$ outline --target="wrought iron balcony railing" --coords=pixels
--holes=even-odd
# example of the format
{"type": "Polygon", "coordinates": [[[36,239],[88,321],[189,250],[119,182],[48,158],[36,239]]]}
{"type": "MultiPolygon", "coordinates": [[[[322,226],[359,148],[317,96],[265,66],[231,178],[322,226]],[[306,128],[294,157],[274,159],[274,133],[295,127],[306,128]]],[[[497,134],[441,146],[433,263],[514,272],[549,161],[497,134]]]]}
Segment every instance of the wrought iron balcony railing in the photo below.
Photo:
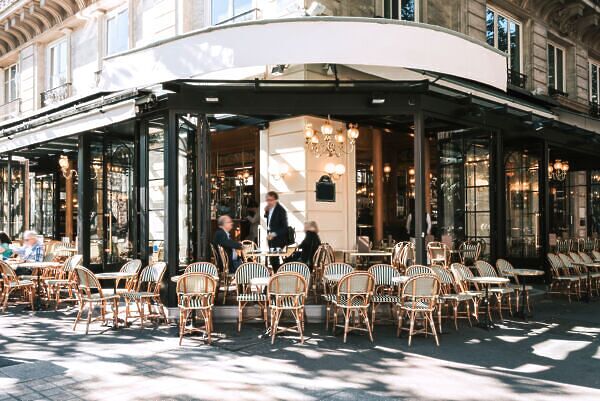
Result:
{"type": "Polygon", "coordinates": [[[568,93],[557,89],[551,86],[549,87],[548,88],[548,94],[551,96],[565,97],[565,98],[569,96],[568,93]]]}
{"type": "Polygon", "coordinates": [[[590,114],[591,116],[596,118],[600,118],[600,103],[596,102],[590,102],[590,114]]]}
{"type": "Polygon", "coordinates": [[[71,83],[66,83],[41,93],[41,103],[42,107],[54,104],[70,97],[71,91],[71,83]]]}
{"type": "Polygon", "coordinates": [[[508,84],[516,86],[525,89],[527,81],[527,75],[508,69],[508,84]]]}
{"type": "Polygon", "coordinates": [[[11,118],[17,116],[20,112],[21,99],[15,99],[0,106],[0,120],[3,120],[11,118]]]}

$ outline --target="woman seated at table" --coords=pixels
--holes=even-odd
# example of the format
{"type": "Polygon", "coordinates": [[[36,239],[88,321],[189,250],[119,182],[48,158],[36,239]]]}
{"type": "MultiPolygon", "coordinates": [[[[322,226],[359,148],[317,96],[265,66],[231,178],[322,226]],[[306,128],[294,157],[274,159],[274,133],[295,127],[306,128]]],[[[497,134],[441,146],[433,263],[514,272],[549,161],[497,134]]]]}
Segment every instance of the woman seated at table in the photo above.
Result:
{"type": "Polygon", "coordinates": [[[6,260],[12,256],[13,252],[10,246],[12,242],[8,236],[5,232],[0,232],[0,260],[6,260]]]}
{"type": "Polygon", "coordinates": [[[321,241],[318,234],[318,227],[316,222],[312,221],[308,221],[304,223],[305,237],[299,246],[299,250],[286,259],[285,262],[297,261],[307,264],[312,270],[312,263],[314,255],[321,244],[321,241]]]}

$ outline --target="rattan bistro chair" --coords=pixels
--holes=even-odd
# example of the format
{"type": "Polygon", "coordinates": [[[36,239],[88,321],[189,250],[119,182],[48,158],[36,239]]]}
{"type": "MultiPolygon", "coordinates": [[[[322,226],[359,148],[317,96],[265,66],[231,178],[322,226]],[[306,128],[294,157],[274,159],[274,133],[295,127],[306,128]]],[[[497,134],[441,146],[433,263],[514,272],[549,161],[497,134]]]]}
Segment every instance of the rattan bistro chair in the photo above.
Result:
{"type": "Polygon", "coordinates": [[[74,332],[76,327],[82,316],[84,308],[87,307],[87,317],[86,330],[85,334],[87,335],[89,331],[89,326],[92,321],[101,321],[106,324],[107,308],[108,304],[111,304],[111,311],[114,327],[118,327],[118,316],[119,296],[114,294],[110,295],[105,295],[99,281],[90,270],[82,266],[77,266],[75,269],[79,293],[78,297],[79,303],[78,302],[79,309],[73,327],[74,332]],[[100,316],[92,319],[93,312],[95,304],[100,306],[100,316]]]}
{"type": "Polygon", "coordinates": [[[550,265],[551,273],[551,281],[548,286],[547,293],[550,294],[563,294],[567,296],[569,303],[571,302],[571,295],[580,296],[580,282],[579,277],[571,275],[569,269],[565,266],[563,264],[561,260],[556,254],[548,253],[547,255],[547,259],[550,265]]]}
{"type": "MultiPolygon", "coordinates": [[[[489,286],[489,292],[495,295],[497,304],[497,308],[502,321],[503,319],[502,311],[503,307],[503,299],[506,299],[504,309],[508,309],[510,315],[512,316],[512,294],[515,292],[513,288],[505,284],[494,286],[489,286]]],[[[481,277],[499,277],[494,267],[487,262],[482,260],[479,260],[475,262],[476,269],[481,277]]]]}
{"type": "Polygon", "coordinates": [[[258,263],[251,262],[249,263],[244,263],[238,267],[235,273],[235,278],[238,307],[238,332],[241,331],[241,327],[244,320],[243,315],[244,309],[250,304],[256,304],[261,310],[266,329],[268,328],[267,307],[267,297],[265,293],[253,290],[251,282],[253,278],[266,278],[270,277],[270,272],[266,266],[258,263]]]}
{"type": "Polygon", "coordinates": [[[83,259],[82,255],[73,255],[67,259],[64,263],[60,276],[54,279],[50,279],[46,280],[46,284],[49,290],[49,293],[54,296],[55,306],[55,310],[57,310],[60,303],[65,302],[78,302],[77,296],[78,292],[77,287],[77,282],[75,268],[81,264],[83,259]],[[67,295],[66,297],[61,299],[61,295],[64,291],[67,295]]]}
{"type": "Polygon", "coordinates": [[[375,279],[371,273],[362,271],[354,271],[342,277],[337,286],[336,297],[333,302],[334,312],[334,318],[333,331],[337,326],[338,312],[341,312],[344,318],[344,333],[343,342],[346,343],[347,336],[348,332],[358,330],[367,332],[371,342],[373,342],[372,327],[369,318],[369,309],[374,287],[375,279]],[[364,323],[364,327],[360,327],[361,319],[364,323]],[[353,324],[350,326],[351,320],[353,324]]]}
{"type": "Polygon", "coordinates": [[[433,274],[424,274],[420,275],[412,276],[405,282],[401,292],[399,306],[397,335],[400,336],[401,331],[405,330],[409,332],[408,344],[410,347],[413,334],[423,333],[428,335],[428,327],[431,327],[431,331],[434,336],[437,345],[439,346],[439,342],[433,317],[433,313],[436,307],[440,286],[439,279],[433,274]],[[422,320],[423,328],[416,331],[414,327],[417,320],[422,320]],[[403,320],[405,316],[409,319],[409,329],[403,327],[403,320]]]}
{"type": "Polygon", "coordinates": [[[134,317],[140,317],[140,328],[144,328],[144,320],[155,318],[157,323],[161,319],[168,323],[168,322],[160,296],[160,288],[167,265],[163,262],[157,262],[144,268],[140,274],[137,288],[133,291],[121,294],[125,300],[126,310],[125,323],[128,324],[128,319],[134,317]],[[137,308],[137,315],[134,315],[131,310],[131,303],[135,303],[137,308]],[[149,308],[146,314],[146,305],[149,308]]]}
{"type": "Polygon", "coordinates": [[[600,295],[600,263],[594,262],[590,256],[584,252],[580,252],[578,255],[581,262],[584,263],[587,268],[590,269],[590,275],[592,284],[591,291],[596,291],[596,295],[600,295]]]}
{"type": "Polygon", "coordinates": [[[187,272],[177,282],[177,289],[178,305],[180,314],[179,327],[179,345],[181,345],[183,338],[186,333],[200,332],[206,335],[208,344],[212,342],[211,335],[213,327],[212,314],[217,286],[217,281],[213,275],[202,272],[187,272]],[[194,326],[193,312],[196,312],[196,320],[200,314],[204,322],[204,327],[198,327],[194,326]],[[191,323],[188,327],[188,320],[192,319],[191,323]]]}
{"type": "Polygon", "coordinates": [[[424,274],[434,274],[434,272],[430,267],[422,265],[413,265],[406,269],[406,276],[412,276],[424,274]]]}
{"type": "Polygon", "coordinates": [[[280,320],[282,316],[286,311],[290,313],[294,319],[296,324],[295,328],[300,336],[300,343],[304,342],[303,332],[304,324],[304,312],[305,302],[308,290],[308,285],[304,276],[298,273],[292,271],[282,272],[279,269],[278,273],[270,278],[267,288],[267,297],[269,301],[269,306],[271,322],[271,343],[274,343],[276,334],[289,331],[294,331],[294,327],[284,327],[280,326],[280,320]]]}
{"type": "Polygon", "coordinates": [[[0,295],[0,309],[4,312],[6,311],[10,294],[15,291],[21,291],[28,299],[31,305],[32,311],[34,306],[34,282],[30,280],[20,280],[16,275],[12,268],[7,264],[1,261],[0,262],[0,269],[2,288],[0,295]]]}
{"type": "Polygon", "coordinates": [[[219,275],[218,268],[213,263],[207,262],[195,262],[188,265],[185,269],[184,274],[191,273],[204,273],[218,279],[219,275]]]}
{"type": "Polygon", "coordinates": [[[441,242],[434,241],[427,244],[427,252],[428,260],[430,265],[439,265],[445,267],[447,266],[449,259],[450,253],[447,245],[441,242]]]}
{"type": "Polygon", "coordinates": [[[470,303],[475,304],[475,299],[476,295],[462,291],[451,272],[443,267],[439,266],[432,266],[433,271],[440,281],[440,285],[439,306],[437,311],[438,315],[438,324],[440,333],[442,333],[442,309],[446,305],[446,317],[449,317],[448,306],[452,306],[455,329],[458,330],[458,318],[467,318],[471,327],[471,312],[470,303]],[[460,309],[461,305],[464,305],[464,313],[460,309]]]}
{"type": "MultiPolygon", "coordinates": [[[[515,307],[518,312],[521,300],[522,285],[519,280],[518,275],[514,274],[514,268],[511,263],[504,259],[497,259],[496,263],[496,267],[499,273],[504,277],[510,280],[512,279],[513,283],[508,284],[509,287],[513,288],[515,295],[515,307]]],[[[529,293],[533,287],[529,285],[525,285],[525,297],[527,310],[530,311],[529,293]]]]}
{"type": "Polygon", "coordinates": [[[387,264],[376,264],[369,268],[368,272],[372,274],[375,280],[374,287],[374,292],[372,297],[371,322],[374,329],[376,318],[376,312],[379,305],[389,305],[391,317],[394,318],[394,309],[399,300],[396,289],[398,283],[393,281],[395,277],[400,277],[400,274],[394,266],[387,264]]]}
{"type": "Polygon", "coordinates": [[[324,270],[322,278],[324,293],[322,296],[326,305],[326,331],[328,328],[329,322],[332,317],[331,312],[333,303],[336,298],[336,294],[335,289],[339,281],[331,279],[333,276],[340,277],[350,273],[354,271],[354,269],[350,264],[335,262],[327,265],[324,270]]]}
{"type": "Polygon", "coordinates": [[[119,283],[121,279],[117,279],[115,286],[117,288],[117,292],[128,292],[133,291],[136,289],[138,278],[138,274],[142,266],[142,261],[138,259],[134,259],[127,262],[121,267],[120,272],[128,273],[132,273],[136,274],[126,279],[125,280],[125,289],[119,289],[119,283]]]}
{"type": "Polygon", "coordinates": [[[312,264],[312,274],[311,279],[313,294],[316,302],[318,297],[317,296],[318,286],[322,284],[323,280],[323,274],[326,267],[330,264],[335,262],[335,256],[333,248],[328,243],[322,243],[317,249],[313,257],[312,264]]]}
{"type": "Polygon", "coordinates": [[[277,273],[290,272],[294,272],[300,274],[305,280],[307,284],[307,296],[308,294],[308,289],[310,286],[310,281],[311,273],[309,267],[305,264],[301,262],[287,262],[280,266],[277,273]]]}

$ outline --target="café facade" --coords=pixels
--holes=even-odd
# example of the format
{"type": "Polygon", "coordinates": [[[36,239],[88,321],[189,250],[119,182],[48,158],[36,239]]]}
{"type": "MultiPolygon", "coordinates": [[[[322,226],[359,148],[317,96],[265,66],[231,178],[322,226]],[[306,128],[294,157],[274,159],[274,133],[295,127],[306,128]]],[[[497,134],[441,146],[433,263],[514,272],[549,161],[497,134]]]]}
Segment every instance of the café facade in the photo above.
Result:
{"type": "MultiPolygon", "coordinates": [[[[600,119],[563,109],[552,97],[532,94],[510,84],[507,55],[491,46],[451,30],[419,23],[367,18],[309,17],[245,22],[207,28],[120,53],[105,59],[97,92],[49,106],[29,115],[0,123],[0,228],[16,239],[25,229],[34,229],[48,238],[75,240],[86,265],[97,271],[117,270],[127,259],[166,260],[170,277],[177,274],[192,261],[210,259],[209,244],[219,215],[230,214],[236,223],[236,234],[241,240],[249,235],[247,215],[261,212],[266,191],[276,190],[301,241],[304,221],[313,220],[319,225],[321,239],[337,249],[354,249],[358,238],[367,238],[375,247],[386,241],[415,239],[417,262],[424,262],[426,242],[437,239],[454,247],[467,240],[481,241],[485,259],[504,257],[524,267],[544,266],[545,256],[561,238],[596,238],[600,228],[600,119]]],[[[174,286],[169,284],[169,300],[174,301],[174,286]]]]}

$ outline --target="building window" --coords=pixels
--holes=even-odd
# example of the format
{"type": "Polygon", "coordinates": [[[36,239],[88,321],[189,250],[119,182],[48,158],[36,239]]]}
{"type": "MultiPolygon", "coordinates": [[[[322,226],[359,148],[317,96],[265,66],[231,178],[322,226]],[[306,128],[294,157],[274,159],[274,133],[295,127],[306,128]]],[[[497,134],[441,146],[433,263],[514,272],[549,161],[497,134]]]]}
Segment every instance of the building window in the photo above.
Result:
{"type": "Polygon", "coordinates": [[[590,62],[590,79],[589,77],[590,86],[589,84],[590,90],[590,102],[597,104],[600,103],[600,63],[590,62]]]}
{"type": "Polygon", "coordinates": [[[486,15],[486,40],[488,44],[508,54],[509,58],[509,67],[513,73],[521,73],[522,69],[521,52],[522,47],[521,42],[522,31],[520,22],[492,8],[487,8],[486,15]]]}
{"type": "Polygon", "coordinates": [[[63,39],[49,46],[48,51],[48,89],[56,88],[67,83],[68,49],[66,39],[63,39]]]}
{"type": "Polygon", "coordinates": [[[4,95],[5,103],[11,102],[15,100],[19,97],[17,84],[18,68],[18,64],[14,64],[4,70],[4,95]]]}
{"type": "Polygon", "coordinates": [[[129,22],[128,9],[125,8],[109,16],[106,21],[106,56],[124,51],[129,48],[129,22]]]}
{"type": "Polygon", "coordinates": [[[547,57],[548,63],[548,85],[550,93],[565,93],[565,49],[552,43],[548,43],[548,53],[547,57]]]}
{"type": "Polygon", "coordinates": [[[416,0],[382,0],[383,14],[384,18],[401,20],[408,21],[416,21],[417,11],[416,0]]]}
{"type": "Polygon", "coordinates": [[[214,25],[226,22],[237,22],[255,19],[254,13],[252,12],[255,8],[254,5],[254,0],[211,0],[211,23],[214,25]]]}

